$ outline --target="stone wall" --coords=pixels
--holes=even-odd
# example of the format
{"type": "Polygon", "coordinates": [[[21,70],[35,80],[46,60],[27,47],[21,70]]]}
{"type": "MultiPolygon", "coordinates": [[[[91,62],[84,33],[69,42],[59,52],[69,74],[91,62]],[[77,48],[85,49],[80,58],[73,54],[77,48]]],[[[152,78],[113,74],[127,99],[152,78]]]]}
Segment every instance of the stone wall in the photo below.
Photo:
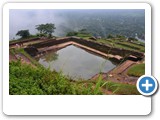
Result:
{"type": "Polygon", "coordinates": [[[30,38],[32,39],[27,39],[16,42],[10,43],[9,45],[10,47],[16,45],[16,44],[20,44],[30,42],[38,40],[40,40],[40,38],[30,38]]]}
{"type": "Polygon", "coordinates": [[[98,43],[95,41],[88,40],[76,37],[64,37],[66,38],[56,39],[58,40],[53,39],[39,43],[33,44],[33,47],[38,48],[48,47],[59,44],[71,41],[78,43],[91,48],[98,50],[107,54],[118,55],[119,55],[126,58],[130,56],[131,55],[137,57],[137,60],[140,60],[144,58],[144,53],[139,52],[135,51],[122,49],[118,48],[114,48],[110,46],[99,43],[98,43]]]}
{"type": "Polygon", "coordinates": [[[129,50],[122,49],[118,48],[114,48],[110,46],[95,42],[95,41],[86,40],[79,38],[71,38],[72,41],[76,42],[89,47],[96,49],[107,54],[119,55],[125,57],[129,56],[130,55],[136,56],[136,57],[140,59],[144,58],[144,54],[140,52],[129,50]]]}
{"type": "Polygon", "coordinates": [[[39,48],[48,47],[59,44],[71,41],[71,39],[67,38],[63,38],[65,39],[61,39],[57,40],[53,39],[47,41],[34,44],[33,45],[34,47],[39,48]]]}

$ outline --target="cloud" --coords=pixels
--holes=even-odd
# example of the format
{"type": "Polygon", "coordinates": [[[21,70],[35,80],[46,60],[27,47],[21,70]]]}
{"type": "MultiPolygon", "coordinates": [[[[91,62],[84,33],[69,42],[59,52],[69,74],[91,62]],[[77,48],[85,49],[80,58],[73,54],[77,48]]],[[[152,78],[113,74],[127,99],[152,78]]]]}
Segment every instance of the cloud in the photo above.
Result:
{"type": "Polygon", "coordinates": [[[12,38],[15,37],[16,33],[20,30],[27,29],[29,30],[31,34],[34,34],[38,31],[35,29],[35,25],[48,23],[54,23],[56,26],[57,27],[62,23],[63,23],[67,22],[58,15],[56,10],[44,10],[40,9],[36,10],[20,9],[12,9],[10,10],[9,19],[9,28],[10,32],[9,35],[10,39],[14,39],[12,38]]]}

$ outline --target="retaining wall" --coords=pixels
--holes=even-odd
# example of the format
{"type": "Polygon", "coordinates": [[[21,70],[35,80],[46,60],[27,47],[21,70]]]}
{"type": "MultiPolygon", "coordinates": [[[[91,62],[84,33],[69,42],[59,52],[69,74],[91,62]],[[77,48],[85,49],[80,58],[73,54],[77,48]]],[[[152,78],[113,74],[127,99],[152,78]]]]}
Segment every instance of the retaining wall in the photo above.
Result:
{"type": "Polygon", "coordinates": [[[119,55],[126,58],[127,57],[129,57],[131,55],[137,57],[137,60],[140,60],[144,58],[144,53],[139,52],[135,51],[122,49],[118,48],[114,48],[110,46],[95,42],[95,41],[88,40],[76,37],[64,37],[66,38],[61,38],[56,40],[54,39],[53,39],[39,43],[33,44],[33,47],[38,48],[49,47],[55,45],[57,45],[63,43],[72,41],[86,46],[100,51],[106,53],[106,54],[119,55]]]}

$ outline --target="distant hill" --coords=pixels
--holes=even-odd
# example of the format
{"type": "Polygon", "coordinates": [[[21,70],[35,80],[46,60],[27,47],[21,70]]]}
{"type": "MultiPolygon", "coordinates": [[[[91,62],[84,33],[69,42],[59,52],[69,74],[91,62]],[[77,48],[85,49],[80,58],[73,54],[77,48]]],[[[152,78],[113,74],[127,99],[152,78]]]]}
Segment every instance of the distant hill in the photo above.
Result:
{"type": "Polygon", "coordinates": [[[87,29],[92,35],[96,35],[100,36],[105,37],[109,34],[117,35],[118,34],[123,35],[129,37],[137,37],[141,39],[144,39],[145,33],[145,14],[144,10],[68,10],[66,11],[60,11],[56,14],[60,13],[59,14],[65,21],[65,23],[58,26],[59,31],[61,31],[57,33],[61,36],[65,35],[67,32],[80,30],[81,29],[87,29]]]}

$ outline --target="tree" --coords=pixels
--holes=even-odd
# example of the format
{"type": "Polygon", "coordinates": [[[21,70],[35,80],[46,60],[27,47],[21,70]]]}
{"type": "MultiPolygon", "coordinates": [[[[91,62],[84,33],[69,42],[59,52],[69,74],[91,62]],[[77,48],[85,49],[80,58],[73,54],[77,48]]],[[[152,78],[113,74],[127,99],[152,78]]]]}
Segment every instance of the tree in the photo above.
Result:
{"type": "Polygon", "coordinates": [[[114,38],[114,36],[110,34],[106,37],[109,38],[114,38]]]}
{"type": "Polygon", "coordinates": [[[50,23],[48,23],[44,24],[36,25],[36,29],[41,33],[39,34],[44,34],[48,36],[48,37],[52,37],[52,33],[54,33],[54,31],[56,28],[54,24],[50,23]]]}
{"type": "Polygon", "coordinates": [[[88,34],[90,33],[86,30],[88,29],[83,29],[79,30],[79,33],[84,34],[88,34]]]}
{"type": "Polygon", "coordinates": [[[78,35],[78,32],[74,31],[70,32],[69,32],[65,35],[68,36],[74,36],[78,35]]]}
{"type": "Polygon", "coordinates": [[[119,35],[116,35],[117,38],[123,39],[127,38],[125,36],[121,35],[117,34],[119,35]]]}
{"type": "Polygon", "coordinates": [[[19,36],[21,36],[21,38],[28,38],[30,35],[29,30],[21,30],[19,31],[18,31],[16,35],[19,36]]]}
{"type": "Polygon", "coordinates": [[[128,41],[138,41],[136,38],[130,37],[129,36],[128,41]]]}

